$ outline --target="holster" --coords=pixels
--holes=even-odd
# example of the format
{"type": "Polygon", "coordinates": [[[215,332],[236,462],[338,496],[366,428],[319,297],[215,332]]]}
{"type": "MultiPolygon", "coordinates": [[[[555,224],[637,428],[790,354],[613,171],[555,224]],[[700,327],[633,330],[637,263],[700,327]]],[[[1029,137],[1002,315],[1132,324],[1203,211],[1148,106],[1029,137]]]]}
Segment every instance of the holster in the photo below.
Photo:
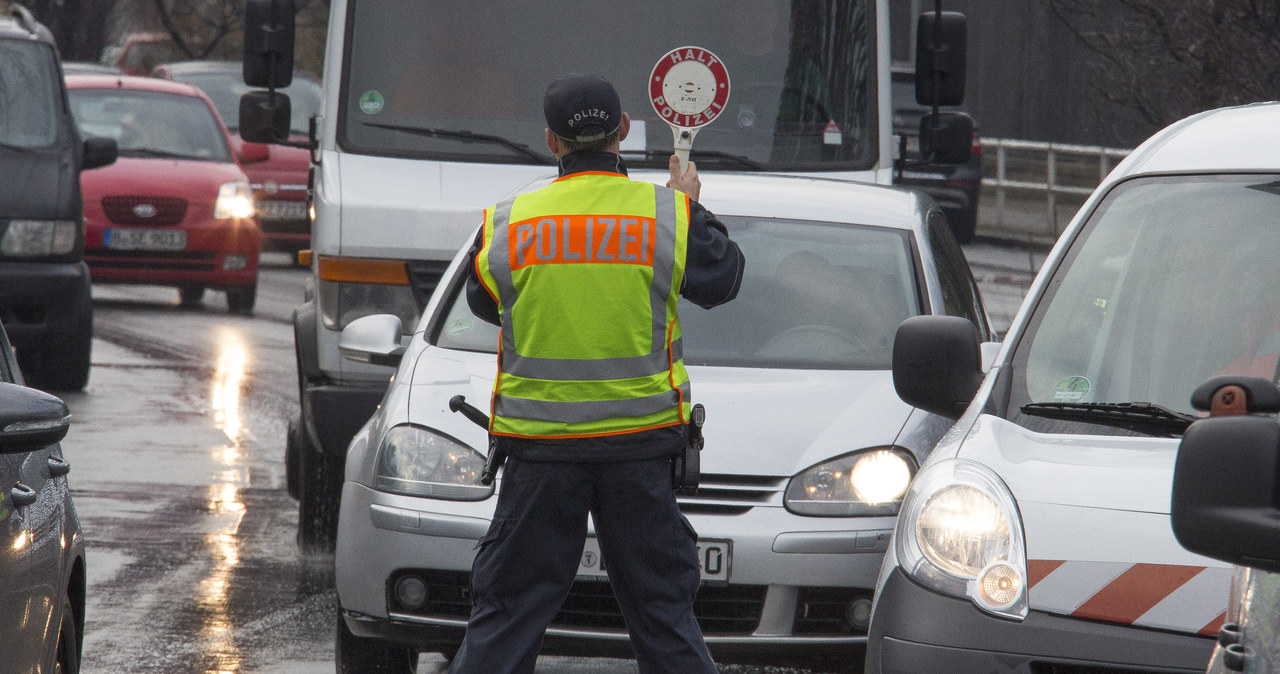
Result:
{"type": "Polygon", "coordinates": [[[673,458],[672,465],[672,474],[673,486],[677,494],[696,494],[700,480],[700,453],[704,445],[702,429],[705,419],[705,408],[700,404],[695,404],[692,409],[691,418],[686,427],[687,435],[687,442],[684,451],[673,458]]]}

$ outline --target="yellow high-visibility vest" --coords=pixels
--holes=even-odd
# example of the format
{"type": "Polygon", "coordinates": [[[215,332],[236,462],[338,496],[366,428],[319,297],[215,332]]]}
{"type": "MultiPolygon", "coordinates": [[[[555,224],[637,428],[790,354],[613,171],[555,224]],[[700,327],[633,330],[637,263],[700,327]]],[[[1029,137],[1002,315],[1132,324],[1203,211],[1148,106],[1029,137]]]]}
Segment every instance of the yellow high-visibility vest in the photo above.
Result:
{"type": "Polygon", "coordinates": [[[490,430],[498,435],[538,438],[590,437],[625,433],[683,423],[690,413],[690,386],[681,351],[681,331],[676,309],[684,275],[690,203],[686,194],[609,172],[586,172],[562,177],[543,189],[509,199],[485,210],[484,243],[475,260],[478,277],[497,303],[502,323],[498,368],[492,400],[490,430]]]}

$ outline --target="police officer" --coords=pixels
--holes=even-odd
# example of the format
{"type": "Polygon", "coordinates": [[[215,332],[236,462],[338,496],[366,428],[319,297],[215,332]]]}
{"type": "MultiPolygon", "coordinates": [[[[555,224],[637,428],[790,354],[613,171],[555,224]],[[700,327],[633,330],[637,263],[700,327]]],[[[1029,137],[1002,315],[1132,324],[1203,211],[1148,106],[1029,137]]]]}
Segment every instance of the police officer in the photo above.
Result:
{"type": "Polygon", "coordinates": [[[451,673],[533,672],[544,633],[574,581],[591,515],[615,597],[623,613],[641,672],[704,673],[716,671],[691,607],[700,580],[695,531],[677,508],[672,481],[671,458],[684,450],[691,406],[689,377],[682,361],[679,295],[707,309],[735,298],[741,281],[745,258],[721,222],[695,201],[701,188],[694,163],[683,174],[673,154],[667,188],[629,178],[618,148],[631,127],[614,87],[601,76],[570,75],[550,83],[544,97],[547,148],[559,159],[560,177],[548,187],[501,202],[485,211],[483,227],[472,247],[467,297],[475,314],[502,327],[489,433],[508,456],[492,526],[478,544],[471,579],[473,610],[451,673]]]}

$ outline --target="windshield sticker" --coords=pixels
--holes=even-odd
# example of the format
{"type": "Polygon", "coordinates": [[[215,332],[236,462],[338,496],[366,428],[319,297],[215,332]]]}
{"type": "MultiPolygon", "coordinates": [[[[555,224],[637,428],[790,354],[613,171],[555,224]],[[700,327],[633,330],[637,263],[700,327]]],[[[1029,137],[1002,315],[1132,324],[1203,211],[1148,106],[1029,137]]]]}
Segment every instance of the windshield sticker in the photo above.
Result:
{"type": "Polygon", "coordinates": [[[1053,387],[1051,402],[1062,403],[1075,403],[1085,398],[1091,387],[1089,380],[1080,376],[1073,376],[1062,380],[1053,387]]]}
{"type": "Polygon", "coordinates": [[[459,318],[447,322],[444,327],[445,333],[456,336],[471,331],[474,326],[472,318],[459,318]]]}
{"type": "Polygon", "coordinates": [[[384,97],[377,91],[371,90],[366,92],[360,97],[359,103],[360,110],[366,114],[372,115],[377,114],[381,111],[384,105],[384,97]]]}

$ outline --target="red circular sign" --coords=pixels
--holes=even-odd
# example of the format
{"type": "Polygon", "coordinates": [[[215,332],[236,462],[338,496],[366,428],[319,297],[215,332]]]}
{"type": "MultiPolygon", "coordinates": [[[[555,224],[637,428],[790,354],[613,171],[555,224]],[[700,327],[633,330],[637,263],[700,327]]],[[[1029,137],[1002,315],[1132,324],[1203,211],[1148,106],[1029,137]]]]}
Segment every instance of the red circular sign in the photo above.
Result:
{"type": "Polygon", "coordinates": [[[654,109],[662,119],[671,125],[684,128],[698,128],[711,122],[725,109],[729,96],[729,77],[723,63],[711,52],[699,47],[687,46],[670,51],[658,60],[652,71],[649,82],[650,99],[654,109]]]}

